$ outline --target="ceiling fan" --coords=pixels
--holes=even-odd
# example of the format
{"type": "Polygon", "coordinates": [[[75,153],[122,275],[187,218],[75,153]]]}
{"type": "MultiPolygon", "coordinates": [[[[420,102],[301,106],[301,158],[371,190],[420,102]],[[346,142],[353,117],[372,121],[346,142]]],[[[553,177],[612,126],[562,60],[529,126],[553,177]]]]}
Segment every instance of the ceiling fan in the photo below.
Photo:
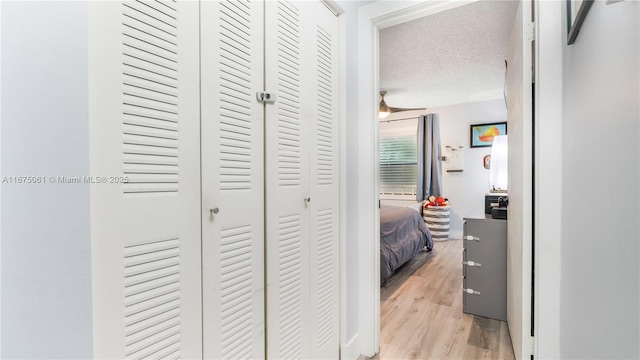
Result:
{"type": "Polygon", "coordinates": [[[418,110],[423,110],[426,108],[403,108],[389,107],[384,100],[384,97],[387,93],[387,91],[380,91],[381,100],[379,106],[379,118],[381,119],[385,118],[391,114],[392,113],[405,111],[418,110]]]}

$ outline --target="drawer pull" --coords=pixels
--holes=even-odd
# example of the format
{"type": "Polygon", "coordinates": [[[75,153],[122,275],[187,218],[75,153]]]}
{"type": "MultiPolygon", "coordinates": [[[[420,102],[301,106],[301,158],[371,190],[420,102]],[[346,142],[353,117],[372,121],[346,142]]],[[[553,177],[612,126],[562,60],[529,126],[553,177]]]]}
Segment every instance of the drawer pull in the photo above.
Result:
{"type": "Polygon", "coordinates": [[[481,267],[481,264],[473,261],[462,261],[462,264],[465,265],[473,267],[481,267]]]}
{"type": "Polygon", "coordinates": [[[471,235],[468,235],[464,237],[466,240],[473,241],[478,241],[478,243],[480,239],[477,237],[475,237],[471,235]]]}
{"type": "Polygon", "coordinates": [[[477,295],[481,295],[481,293],[480,292],[469,288],[467,289],[463,288],[462,291],[468,294],[477,295]]]}

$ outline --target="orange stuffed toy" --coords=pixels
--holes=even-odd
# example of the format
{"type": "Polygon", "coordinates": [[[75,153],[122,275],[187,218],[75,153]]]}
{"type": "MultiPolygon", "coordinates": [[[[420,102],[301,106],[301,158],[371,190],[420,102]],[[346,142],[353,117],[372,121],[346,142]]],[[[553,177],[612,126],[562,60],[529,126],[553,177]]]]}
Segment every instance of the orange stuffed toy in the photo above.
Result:
{"type": "Polygon", "coordinates": [[[448,199],[445,198],[441,196],[435,197],[436,196],[431,196],[428,198],[429,199],[424,201],[424,207],[426,208],[430,206],[449,206],[449,204],[448,199]]]}

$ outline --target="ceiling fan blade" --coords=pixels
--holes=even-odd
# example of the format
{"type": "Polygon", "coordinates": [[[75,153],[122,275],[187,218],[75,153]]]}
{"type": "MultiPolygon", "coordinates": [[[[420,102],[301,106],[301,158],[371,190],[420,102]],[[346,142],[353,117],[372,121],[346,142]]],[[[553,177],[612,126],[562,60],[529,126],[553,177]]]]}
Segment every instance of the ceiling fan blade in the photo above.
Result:
{"type": "Polygon", "coordinates": [[[380,91],[381,100],[379,106],[379,111],[381,115],[380,117],[383,118],[387,116],[391,113],[407,111],[422,110],[426,110],[426,108],[401,108],[391,107],[387,105],[384,99],[384,97],[387,93],[387,91],[380,91]]]}
{"type": "Polygon", "coordinates": [[[426,110],[426,108],[403,108],[389,107],[391,113],[406,111],[424,110],[426,110]]]}

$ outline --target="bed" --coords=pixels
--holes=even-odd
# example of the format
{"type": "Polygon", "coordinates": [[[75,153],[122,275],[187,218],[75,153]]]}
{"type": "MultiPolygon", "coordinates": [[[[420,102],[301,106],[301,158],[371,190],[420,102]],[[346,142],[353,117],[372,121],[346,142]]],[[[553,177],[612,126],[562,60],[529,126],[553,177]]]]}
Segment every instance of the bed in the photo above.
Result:
{"type": "Polygon", "coordinates": [[[414,209],[407,207],[383,206],[380,209],[380,256],[381,282],[383,282],[393,274],[396,269],[412,258],[426,247],[426,251],[431,251],[433,247],[433,241],[430,233],[421,215],[414,209]]]}

